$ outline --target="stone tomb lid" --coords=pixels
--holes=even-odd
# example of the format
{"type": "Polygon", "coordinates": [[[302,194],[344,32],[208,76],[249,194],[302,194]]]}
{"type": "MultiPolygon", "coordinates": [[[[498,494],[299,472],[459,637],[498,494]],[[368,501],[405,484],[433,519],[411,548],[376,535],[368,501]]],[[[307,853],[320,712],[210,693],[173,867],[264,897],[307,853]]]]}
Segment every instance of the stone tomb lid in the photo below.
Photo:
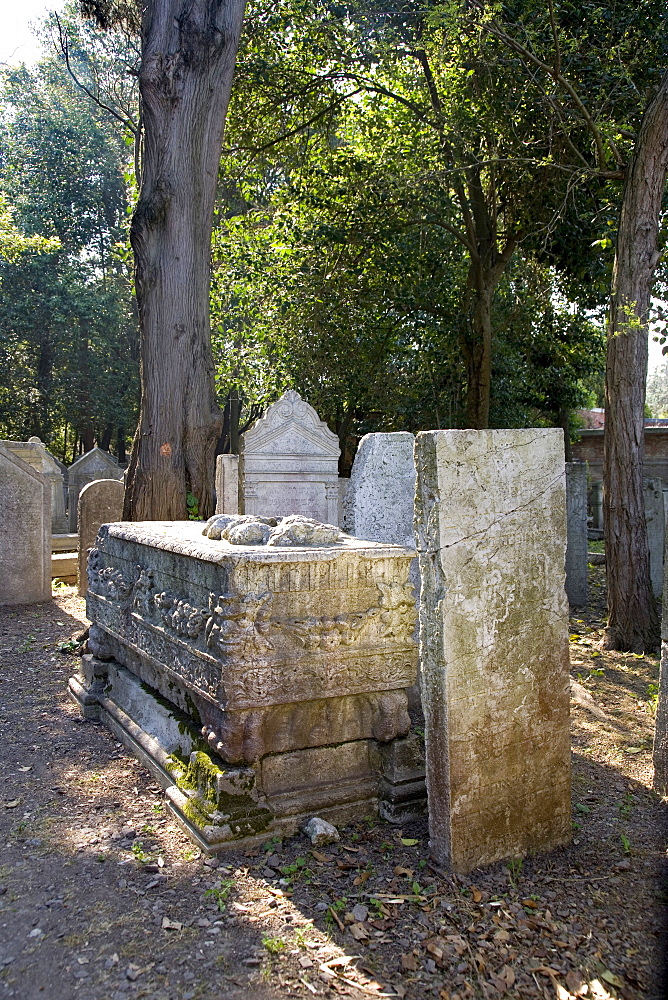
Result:
{"type": "Polygon", "coordinates": [[[329,560],[338,553],[362,554],[372,551],[375,556],[398,557],[413,557],[416,553],[411,549],[395,544],[369,541],[353,537],[340,532],[338,541],[330,545],[306,546],[288,546],[246,545],[232,544],[224,539],[211,539],[202,535],[203,521],[145,521],[141,522],[120,522],[103,525],[100,532],[109,537],[140,544],[211,563],[222,564],[237,561],[266,563],[275,561],[308,562],[329,560]]]}

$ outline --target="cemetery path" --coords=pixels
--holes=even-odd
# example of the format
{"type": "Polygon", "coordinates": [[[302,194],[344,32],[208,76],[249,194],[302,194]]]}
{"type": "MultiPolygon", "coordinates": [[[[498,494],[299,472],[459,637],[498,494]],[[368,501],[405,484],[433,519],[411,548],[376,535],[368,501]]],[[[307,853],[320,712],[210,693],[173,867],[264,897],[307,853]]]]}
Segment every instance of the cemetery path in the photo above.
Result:
{"type": "Polygon", "coordinates": [[[592,570],[592,604],[572,619],[573,707],[573,843],[568,848],[456,877],[435,870],[428,859],[426,826],[418,823],[400,830],[374,820],[345,829],[340,843],[315,852],[303,837],[213,859],[202,858],[164,811],[162,794],[150,776],[102,727],[81,721],[65,692],[76,662],[71,639],[85,626],[84,606],[71,587],[60,590],[48,604],[0,609],[0,837],[0,998],[80,1000],[241,1000],[342,995],[358,1000],[376,996],[452,999],[510,997],[658,1000],[664,996],[661,956],[666,952],[665,806],[651,790],[652,686],[657,681],[658,660],[601,651],[603,570],[592,570]]]}

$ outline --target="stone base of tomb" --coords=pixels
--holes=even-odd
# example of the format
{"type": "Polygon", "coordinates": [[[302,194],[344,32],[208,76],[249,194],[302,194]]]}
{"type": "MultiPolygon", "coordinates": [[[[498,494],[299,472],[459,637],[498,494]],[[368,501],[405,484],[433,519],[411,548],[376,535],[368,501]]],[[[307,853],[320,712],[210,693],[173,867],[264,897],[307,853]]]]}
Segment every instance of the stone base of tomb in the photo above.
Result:
{"type": "Polygon", "coordinates": [[[183,830],[206,854],[266,841],[269,837],[293,835],[315,814],[339,826],[378,812],[391,822],[403,823],[425,812],[424,770],[420,736],[414,733],[386,744],[367,739],[267,755],[251,765],[237,766],[226,763],[212,751],[196,721],[116,661],[101,661],[90,654],[83,657],[80,672],[69,680],[69,692],[86,719],[101,722],[147,767],[165,791],[168,807],[183,830]]]}

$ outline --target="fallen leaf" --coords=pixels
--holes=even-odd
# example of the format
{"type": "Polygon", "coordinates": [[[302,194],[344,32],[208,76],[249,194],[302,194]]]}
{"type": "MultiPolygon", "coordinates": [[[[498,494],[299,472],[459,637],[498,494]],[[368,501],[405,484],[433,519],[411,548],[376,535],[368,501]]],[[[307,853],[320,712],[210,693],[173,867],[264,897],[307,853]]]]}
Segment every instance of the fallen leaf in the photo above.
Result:
{"type": "Polygon", "coordinates": [[[355,940],[366,940],[369,936],[368,932],[363,923],[359,922],[355,922],[349,926],[348,930],[355,940]]]}
{"type": "Polygon", "coordinates": [[[161,925],[163,929],[167,929],[180,931],[183,927],[182,923],[178,921],[173,921],[166,917],[163,917],[161,925]]]}
{"type": "Polygon", "coordinates": [[[481,902],[482,898],[482,894],[475,886],[472,890],[472,898],[475,903],[481,902]]]}
{"type": "Polygon", "coordinates": [[[587,985],[583,977],[580,972],[571,970],[567,974],[565,978],[566,985],[571,994],[578,995],[583,994],[587,992],[587,985]]]}
{"type": "Polygon", "coordinates": [[[363,872],[353,880],[353,885],[356,886],[362,885],[366,883],[370,877],[370,872],[363,872]]]}
{"type": "Polygon", "coordinates": [[[403,867],[403,866],[398,865],[392,870],[396,876],[405,876],[409,878],[413,878],[414,870],[403,867]]]}
{"type": "Polygon", "coordinates": [[[415,846],[420,842],[416,839],[410,838],[401,838],[400,841],[404,846],[415,846]]]}
{"type": "Polygon", "coordinates": [[[643,752],[645,749],[645,747],[630,746],[632,747],[624,747],[624,752],[631,754],[637,754],[643,752]]]}
{"type": "Polygon", "coordinates": [[[593,994],[598,1000],[609,1000],[610,996],[609,993],[598,979],[593,979],[589,984],[593,994]]]}
{"type": "Polygon", "coordinates": [[[401,954],[401,965],[403,970],[408,971],[417,971],[419,966],[417,958],[413,954],[407,953],[409,954],[401,954]]]}
{"type": "Polygon", "coordinates": [[[25,773],[30,771],[32,770],[32,766],[22,766],[18,768],[18,771],[25,773]]]}
{"type": "Polygon", "coordinates": [[[538,904],[535,900],[529,899],[523,899],[522,902],[522,906],[531,909],[538,909],[538,904]]]}
{"type": "Polygon", "coordinates": [[[5,808],[10,809],[16,808],[20,803],[20,799],[21,798],[9,801],[4,802],[5,808]]]}
{"type": "Polygon", "coordinates": [[[316,850],[312,850],[310,853],[315,860],[321,863],[326,863],[331,861],[333,857],[324,854],[316,850]]]}
{"type": "Polygon", "coordinates": [[[609,970],[602,971],[601,978],[608,983],[618,988],[623,988],[624,984],[622,980],[617,976],[609,970]]]}

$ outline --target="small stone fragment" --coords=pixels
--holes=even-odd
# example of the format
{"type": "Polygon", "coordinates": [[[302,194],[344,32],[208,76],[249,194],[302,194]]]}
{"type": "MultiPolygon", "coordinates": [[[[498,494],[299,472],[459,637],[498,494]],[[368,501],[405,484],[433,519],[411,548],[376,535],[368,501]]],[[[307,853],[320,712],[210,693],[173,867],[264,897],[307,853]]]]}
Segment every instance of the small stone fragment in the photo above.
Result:
{"type": "Polygon", "coordinates": [[[336,827],[324,820],[318,817],[312,817],[304,827],[304,831],[314,847],[320,847],[340,840],[340,836],[336,827]]]}
{"type": "Polygon", "coordinates": [[[368,914],[368,908],[364,905],[358,902],[351,911],[356,922],[363,922],[367,920],[368,914]]]}

